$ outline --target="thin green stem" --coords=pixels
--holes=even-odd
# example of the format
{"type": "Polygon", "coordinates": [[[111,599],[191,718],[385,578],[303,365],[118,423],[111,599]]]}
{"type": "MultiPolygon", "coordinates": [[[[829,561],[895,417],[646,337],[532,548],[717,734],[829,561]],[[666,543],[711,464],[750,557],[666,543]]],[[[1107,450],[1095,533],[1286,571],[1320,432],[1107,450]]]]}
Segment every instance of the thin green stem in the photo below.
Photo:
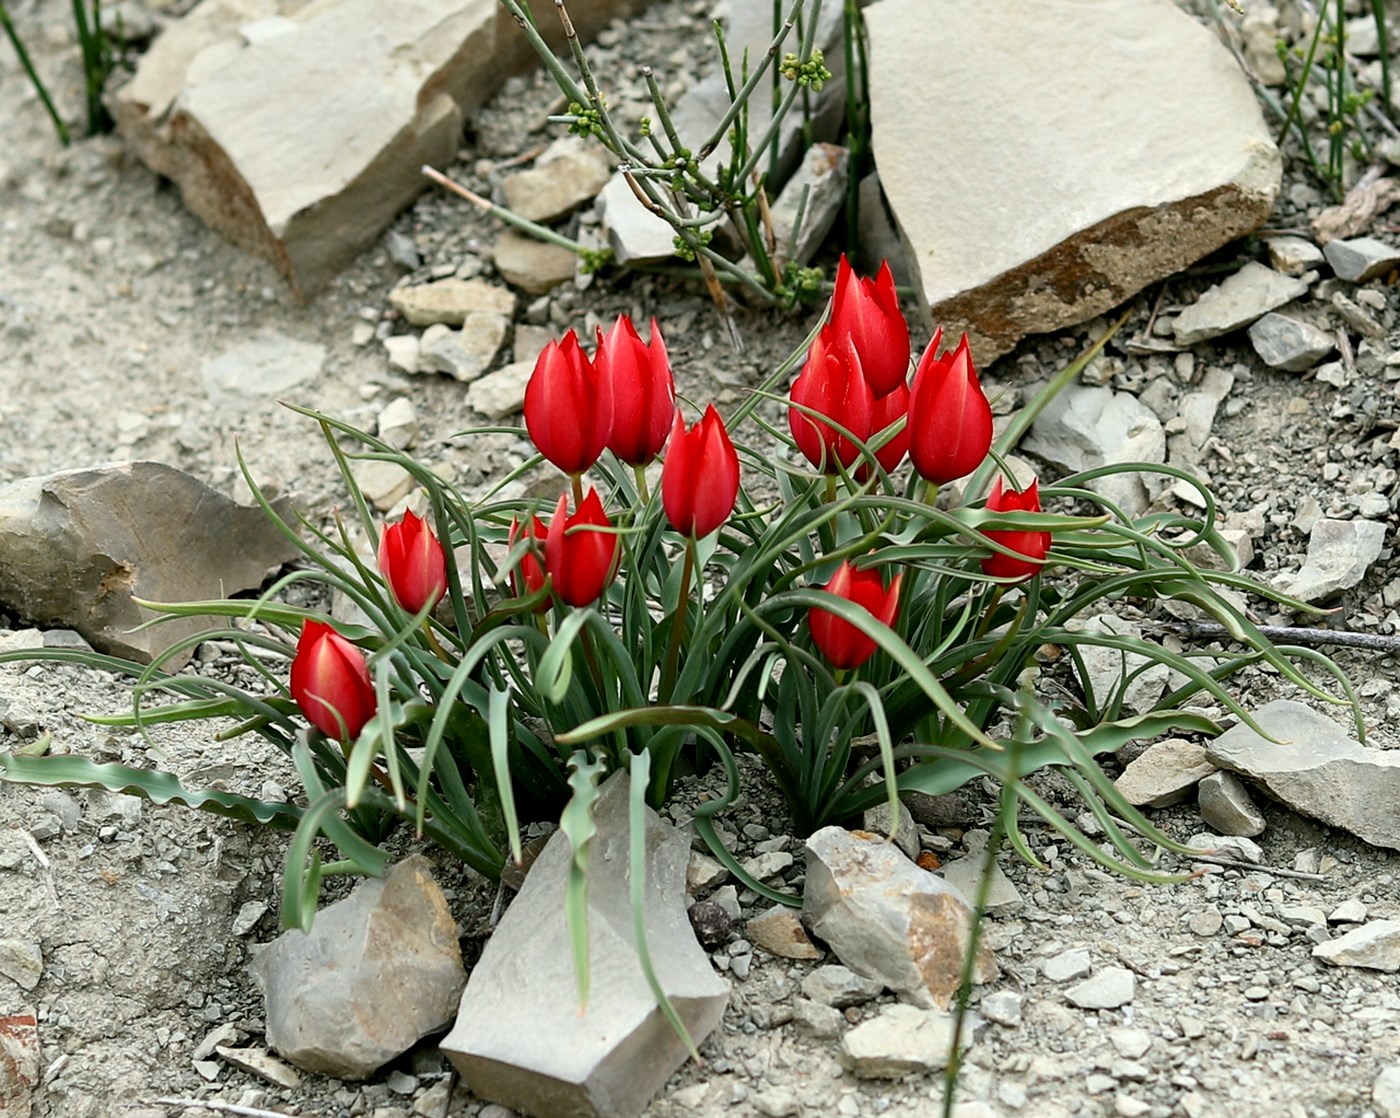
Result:
{"type": "Polygon", "coordinates": [[[55,130],[62,145],[67,146],[71,145],[71,134],[67,126],[58,113],[44,83],[39,76],[27,51],[12,21],[5,3],[0,0],[0,26],[10,41],[23,68],[52,121],[55,130]]]}
{"type": "Polygon", "coordinates": [[[671,701],[676,679],[680,647],[688,613],[690,584],[695,565],[696,540],[692,537],[687,537],[679,593],[662,677],[658,693],[660,702],[665,705],[671,701]]]}
{"type": "Polygon", "coordinates": [[[645,467],[640,465],[634,465],[633,470],[641,504],[646,505],[649,501],[649,493],[645,470],[645,467]]]}
{"type": "Polygon", "coordinates": [[[472,203],[487,213],[498,217],[508,224],[516,227],[542,241],[560,246],[582,256],[590,251],[587,247],[549,228],[524,217],[479,195],[430,166],[423,165],[420,172],[432,181],[472,203]]]}
{"type": "Polygon", "coordinates": [[[574,508],[576,512],[582,505],[584,498],[584,493],[581,474],[571,474],[571,479],[572,491],[574,503],[574,508]]]}

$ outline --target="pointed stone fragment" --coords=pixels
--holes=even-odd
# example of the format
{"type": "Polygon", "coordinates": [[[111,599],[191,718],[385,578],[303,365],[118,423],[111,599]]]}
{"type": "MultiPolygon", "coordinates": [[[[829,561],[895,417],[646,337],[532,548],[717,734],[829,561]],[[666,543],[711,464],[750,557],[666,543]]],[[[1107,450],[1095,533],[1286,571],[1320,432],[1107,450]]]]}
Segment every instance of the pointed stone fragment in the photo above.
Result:
{"type": "Polygon", "coordinates": [[[1166,0],[880,0],[867,9],[873,153],[887,197],[899,224],[925,305],[953,339],[965,328],[981,363],[1007,351],[1020,337],[1088,320],[1264,222],[1280,187],[1280,158],[1247,79],[1214,35],[1166,0]],[[930,29],[952,49],[930,54],[930,29]]]}
{"type": "MultiPolygon", "coordinates": [[[[571,853],[568,837],[559,831],[550,839],[473,969],[454,1029],[441,1045],[475,1095],[533,1115],[568,1115],[572,1118],[632,1118],[687,1057],[683,1043],[662,1015],[640,967],[634,944],[630,891],[627,776],[619,772],[604,785],[594,812],[597,829],[588,866],[587,917],[590,983],[586,1012],[580,1014],[571,946],[563,906],[571,853]]],[[[718,1025],[728,999],[728,984],[716,974],[694,938],[685,910],[685,874],[689,849],[687,837],[648,810],[646,818],[646,934],[657,976],[697,1045],[718,1025]]]]}
{"type": "Polygon", "coordinates": [[[386,878],[366,880],[349,897],[318,912],[310,934],[292,929],[259,952],[250,969],[267,1002],[267,1040],[282,1056],[303,1069],[347,1079],[363,1079],[430,1033],[444,1028],[452,1019],[465,979],[455,923],[425,858],[418,854],[396,865],[386,878]]]}
{"type": "MultiPolygon", "coordinates": [[[[879,981],[925,1008],[947,1008],[959,985],[972,923],[972,909],[958,889],[909,862],[896,847],[874,834],[831,826],[818,831],[807,839],[807,869],[803,910],[804,921],[853,972],[879,981]]],[[[973,981],[988,982],[998,971],[991,952],[984,942],[979,948],[973,981]]]]}
{"type": "MultiPolygon", "coordinates": [[[[199,601],[225,597],[260,585],[269,571],[298,554],[259,508],[241,506],[187,473],[161,463],[136,461],[23,479],[0,487],[0,602],[37,625],[74,628],[99,651],[148,663],[157,651],[220,624],[215,618],[179,618],[141,631],[135,628],[157,614],[135,604],[132,597],[159,602],[199,601]]],[[[188,653],[167,662],[167,669],[176,668],[188,658],[188,653]]]]}
{"type": "Polygon", "coordinates": [[[1400,972],[1400,920],[1374,920],[1351,929],[1336,939],[1319,944],[1313,948],[1313,957],[1333,965],[1372,969],[1390,973],[1400,972]]]}
{"type": "Polygon", "coordinates": [[[1261,736],[1242,721],[1207,745],[1207,757],[1214,763],[1248,778],[1296,811],[1344,829],[1374,845],[1400,849],[1400,818],[1394,806],[1400,802],[1400,752],[1368,749],[1352,739],[1338,724],[1297,701],[1278,699],[1253,712],[1253,718],[1272,740],[1261,736]]]}

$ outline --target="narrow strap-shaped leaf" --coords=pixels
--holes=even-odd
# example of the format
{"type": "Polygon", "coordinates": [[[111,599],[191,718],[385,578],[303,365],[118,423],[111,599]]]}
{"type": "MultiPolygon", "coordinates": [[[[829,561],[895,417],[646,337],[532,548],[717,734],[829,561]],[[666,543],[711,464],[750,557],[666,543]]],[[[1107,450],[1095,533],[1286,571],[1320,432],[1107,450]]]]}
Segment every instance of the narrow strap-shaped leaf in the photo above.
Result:
{"type": "Polygon", "coordinates": [[[587,865],[596,828],[593,811],[598,798],[598,784],[605,770],[604,762],[579,749],[569,758],[571,797],[561,816],[560,827],[570,842],[572,855],[566,887],[565,912],[572,950],[581,1013],[586,1009],[590,974],[587,921],[587,865]]]}
{"type": "Polygon", "coordinates": [[[510,692],[493,686],[489,693],[489,705],[487,719],[491,754],[497,791],[509,840],[512,858],[518,866],[523,859],[521,838],[509,762],[509,728],[508,724],[510,692]]]}

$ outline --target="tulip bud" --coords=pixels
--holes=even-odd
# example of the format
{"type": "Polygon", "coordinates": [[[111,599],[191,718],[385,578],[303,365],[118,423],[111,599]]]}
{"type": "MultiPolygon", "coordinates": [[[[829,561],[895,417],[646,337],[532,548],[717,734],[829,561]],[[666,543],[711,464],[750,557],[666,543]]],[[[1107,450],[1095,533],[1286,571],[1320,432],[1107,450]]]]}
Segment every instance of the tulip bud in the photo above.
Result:
{"type": "MultiPolygon", "coordinates": [[[[908,387],[902,384],[884,396],[876,398],[873,405],[870,442],[897,422],[907,418],[910,395],[908,387]]],[[[874,451],[874,455],[880,466],[887,474],[893,471],[900,465],[907,452],[911,440],[908,422],[882,446],[874,451]]],[[[858,468],[856,476],[859,481],[866,482],[872,471],[867,462],[858,468]]]]}
{"type": "MultiPolygon", "coordinates": [[[[875,618],[887,626],[892,626],[896,616],[902,573],[886,588],[882,574],[874,568],[856,569],[844,560],[823,589],[828,592],[862,607],[875,618]]],[[[852,624],[823,609],[813,607],[809,616],[809,625],[814,643],[835,668],[842,670],[854,669],[867,660],[878,649],[875,641],[852,624]]]]}
{"type": "Polygon", "coordinates": [[[857,352],[866,378],[875,396],[879,398],[907,384],[910,355],[910,337],[907,323],[900,311],[893,278],[888,262],[883,262],[876,278],[856,277],[844,253],[838,265],[830,324],[837,338],[850,338],[857,352]]]}
{"type": "Polygon", "coordinates": [[[545,458],[566,474],[579,475],[595,463],[607,442],[611,426],[609,400],[601,390],[596,369],[580,346],[575,332],[571,328],[558,343],[551,341],[540,354],[526,389],[523,407],[527,429],[532,440],[545,458]]]}
{"type": "Polygon", "coordinates": [[[645,466],[660,453],[670,432],[675,393],[673,376],[662,337],[656,319],[651,319],[651,345],[643,343],[629,317],[621,314],[606,336],[599,330],[594,362],[601,388],[610,401],[611,429],[606,445],[621,461],[634,466],[645,466]]]}
{"type": "MultiPolygon", "coordinates": [[[[987,537],[1025,556],[1024,560],[997,551],[981,560],[981,566],[985,574],[996,578],[1022,580],[1038,574],[1047,555],[1051,546],[1051,533],[1047,531],[1019,530],[990,530],[983,532],[987,537]]],[[[1033,479],[1025,491],[1004,488],[1003,479],[998,476],[986,504],[987,511],[996,512],[1041,512],[1038,495],[1038,480],[1033,479]]]]}
{"type": "Polygon", "coordinates": [[[567,604],[578,607],[590,605],[600,597],[614,576],[616,567],[617,537],[614,533],[594,530],[612,526],[595,491],[591,487],[576,512],[567,515],[567,495],[561,495],[548,528],[545,549],[545,566],[556,594],[567,604]],[[569,531],[582,526],[582,531],[569,531]]]}
{"type": "Polygon", "coordinates": [[[837,338],[829,324],[821,332],[809,351],[808,361],[790,389],[790,403],[805,406],[814,414],[789,406],[789,427],[798,448],[814,467],[829,475],[839,474],[841,467],[850,467],[860,454],[857,445],[816,416],[824,416],[838,423],[862,442],[870,436],[874,398],[861,367],[860,359],[850,340],[837,338]]]}
{"type": "Polygon", "coordinates": [[[981,464],[991,447],[993,428],[990,404],[981,388],[964,333],[955,351],[935,356],[941,337],[938,331],[921,358],[914,377],[909,406],[910,458],[921,478],[940,486],[969,474],[981,464]]]}
{"type": "Polygon", "coordinates": [[[707,536],[721,526],[732,512],[737,495],[740,475],[738,457],[721,418],[711,403],[695,427],[687,431],[680,408],[675,409],[674,425],[662,472],[662,503],[669,522],[676,531],[697,539],[707,536]]]}
{"type": "Polygon", "coordinates": [[[446,592],[447,586],[445,553],[441,543],[423,520],[410,511],[405,513],[400,523],[385,528],[381,535],[378,557],[378,565],[395,599],[404,610],[415,614],[437,602],[446,592]]]}
{"type": "MultiPolygon", "coordinates": [[[[546,574],[537,554],[527,550],[510,574],[510,580],[513,596],[522,597],[536,593],[545,585],[546,574]]],[[[533,540],[544,542],[547,537],[547,530],[538,516],[532,516],[528,534],[533,540]]],[[[508,538],[508,546],[512,548],[527,535],[521,528],[518,518],[513,518],[508,538]]],[[[544,599],[537,608],[537,612],[545,612],[550,604],[544,599]]]]}
{"type": "Polygon", "coordinates": [[[323,621],[308,620],[304,623],[290,671],[290,691],[299,708],[310,723],[328,737],[343,742],[353,741],[376,712],[377,700],[364,653],[323,621]]]}

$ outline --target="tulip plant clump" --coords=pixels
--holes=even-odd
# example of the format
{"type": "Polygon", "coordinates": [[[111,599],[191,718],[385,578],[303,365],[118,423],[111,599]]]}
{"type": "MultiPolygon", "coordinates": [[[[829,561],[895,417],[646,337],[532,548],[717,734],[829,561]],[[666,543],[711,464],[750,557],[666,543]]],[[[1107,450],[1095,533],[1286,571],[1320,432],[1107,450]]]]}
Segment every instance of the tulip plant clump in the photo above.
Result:
{"type": "Polygon", "coordinates": [[[525,424],[538,455],[473,502],[407,455],[334,419],[316,415],[346,481],[373,560],[356,549],[348,529],[279,523],[306,557],[259,600],[154,605],[168,615],[221,615],[264,684],[258,691],[161,666],[203,638],[191,638],[148,667],[61,649],[24,654],[127,671],[137,678],[135,710],[99,720],[137,726],[194,718],[234,718],[226,734],[258,733],[291,755],[304,786],[304,804],[269,804],[223,791],[184,789],[170,775],[67,756],[0,756],[9,780],[100,785],[293,829],[282,916],[292,926],[308,924],[323,873],[381,871],[387,856],[379,846],[399,819],[487,876],[520,857],[522,820],[558,820],[575,847],[573,898],[583,889],[596,786],[608,771],[630,770],[634,795],[660,806],[682,776],[716,764],[728,791],[698,807],[694,824],[719,859],[754,892],[793,904],[797,899],[747,877],[714,827],[740,791],[737,752],[757,753],[786,799],[794,833],[861,820],[863,811],[912,790],[941,794],[983,775],[1003,785],[1000,821],[1009,842],[1032,861],[1017,824],[1025,806],[1091,858],[1148,880],[1158,875],[1126,830],[1178,850],[1112,788],[1094,756],[1167,731],[1213,734],[1216,724],[1184,704],[1195,696],[1249,718],[1224,687],[1231,673],[1262,660],[1311,693],[1331,697],[1299,669],[1305,659],[1345,680],[1316,652],[1272,647],[1237,604],[1239,591],[1271,594],[1234,570],[1207,491],[1200,519],[1164,511],[1133,520],[1089,487],[1097,477],[1147,467],[1107,466],[1053,482],[1015,475],[1004,459],[1030,421],[1094,352],[1064,370],[995,441],[991,410],[965,339],[948,350],[937,333],[916,361],[887,266],[874,279],[857,277],[842,258],[827,322],[730,416],[679,403],[660,323],[644,339],[625,315],[597,339],[591,356],[571,330],[541,353],[524,400],[525,424]],[[1188,602],[1230,627],[1236,651],[1185,652],[1074,623],[1123,599],[1188,602]],[[421,483],[422,511],[379,525],[352,482],[351,458],[397,461],[421,483]],[[1064,772],[1108,837],[1092,843],[1025,778],[1047,765],[1064,772]],[[296,582],[318,583],[356,606],[354,622],[285,604],[282,592],[296,582]],[[1148,711],[1124,710],[1126,688],[1152,664],[1174,668],[1176,687],[1148,711]],[[1138,665],[1108,691],[1096,690],[1084,653],[1096,645],[1138,665]],[[562,474],[553,506],[521,498],[523,480],[549,463],[562,474]],[[266,666],[270,652],[290,659],[288,678],[266,666]],[[338,850],[338,860],[321,863],[321,836],[338,850]],[[1209,570],[1188,559],[1205,549],[1217,558],[1209,570]]]}

